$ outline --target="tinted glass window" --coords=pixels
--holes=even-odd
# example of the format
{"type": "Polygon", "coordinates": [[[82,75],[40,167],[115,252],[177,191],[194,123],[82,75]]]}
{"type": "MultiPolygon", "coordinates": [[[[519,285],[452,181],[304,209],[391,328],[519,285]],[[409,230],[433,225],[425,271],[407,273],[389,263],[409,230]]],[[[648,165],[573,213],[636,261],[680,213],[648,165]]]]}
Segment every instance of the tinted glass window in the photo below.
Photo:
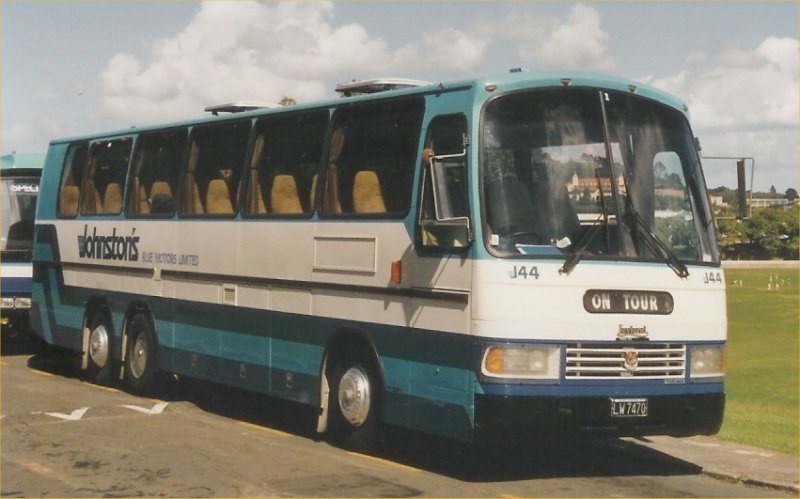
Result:
{"type": "Polygon", "coordinates": [[[123,201],[123,191],[127,174],[133,140],[129,138],[112,140],[101,140],[91,144],[90,153],[81,189],[80,214],[88,214],[112,215],[121,213],[123,201]]]}
{"type": "Polygon", "coordinates": [[[39,176],[16,176],[14,177],[0,178],[0,218],[2,222],[0,226],[0,258],[3,262],[20,261],[30,261],[30,253],[33,248],[35,211],[39,185],[39,176]]]}
{"type": "Polygon", "coordinates": [[[88,143],[79,143],[71,145],[67,153],[59,194],[58,215],[61,217],[73,217],[77,215],[80,201],[80,190],[82,183],[86,166],[88,154],[88,143]]]}
{"type": "Polygon", "coordinates": [[[557,89],[515,93],[495,99],[487,105],[483,123],[482,171],[488,244],[495,253],[509,256],[532,255],[560,257],[566,255],[665,260],[716,261],[718,256],[697,153],[691,131],[685,118],[679,111],[632,94],[588,89],[557,89]]]}
{"type": "Polygon", "coordinates": [[[339,108],[334,115],[323,207],[323,214],[336,214],[382,215],[392,217],[403,217],[407,212],[409,207],[414,166],[419,140],[421,121],[424,110],[424,99],[418,98],[353,105],[339,108]]]}
{"type": "Polygon", "coordinates": [[[139,138],[133,163],[127,200],[127,214],[132,215],[170,216],[176,212],[176,199],[179,189],[179,176],[186,143],[186,129],[146,134],[139,138]]]}
{"type": "Polygon", "coordinates": [[[322,153],[328,120],[327,110],[313,112],[275,116],[262,119],[257,122],[252,152],[247,171],[246,189],[243,198],[243,212],[249,215],[292,215],[307,214],[313,211],[318,174],[322,159],[322,153]]]}
{"type": "Polygon", "coordinates": [[[237,210],[240,178],[245,157],[250,128],[250,121],[237,122],[198,127],[193,130],[189,155],[183,181],[183,189],[180,213],[191,215],[205,214],[212,215],[233,215],[237,210]]]}

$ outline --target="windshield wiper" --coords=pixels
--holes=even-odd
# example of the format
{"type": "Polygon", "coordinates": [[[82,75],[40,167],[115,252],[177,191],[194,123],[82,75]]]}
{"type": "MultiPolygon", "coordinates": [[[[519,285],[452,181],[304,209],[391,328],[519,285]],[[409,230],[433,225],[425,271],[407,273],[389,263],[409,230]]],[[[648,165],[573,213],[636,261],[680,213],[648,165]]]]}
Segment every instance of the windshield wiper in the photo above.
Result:
{"type": "Polygon", "coordinates": [[[562,266],[559,270],[559,274],[569,274],[579,262],[589,244],[594,240],[599,230],[601,219],[605,228],[605,238],[606,250],[609,246],[609,218],[607,209],[605,203],[605,197],[599,172],[600,168],[595,168],[595,177],[599,194],[599,201],[601,208],[601,212],[598,218],[586,232],[584,232],[570,253],[562,266]]]}
{"type": "Polygon", "coordinates": [[[607,215],[604,211],[586,232],[583,233],[569,254],[561,268],[559,270],[559,274],[569,274],[578,263],[584,254],[587,247],[594,239],[599,232],[601,225],[601,221],[605,221],[606,225],[608,223],[608,219],[607,215]]]}
{"type": "Polygon", "coordinates": [[[634,242],[640,240],[635,236],[640,233],[646,236],[640,239],[654,254],[659,254],[665,261],[668,265],[679,277],[684,278],[689,276],[688,268],[677,257],[657,236],[634,208],[629,195],[626,195],[626,212],[625,221],[631,230],[634,242]],[[643,229],[640,232],[637,228],[643,229]]]}

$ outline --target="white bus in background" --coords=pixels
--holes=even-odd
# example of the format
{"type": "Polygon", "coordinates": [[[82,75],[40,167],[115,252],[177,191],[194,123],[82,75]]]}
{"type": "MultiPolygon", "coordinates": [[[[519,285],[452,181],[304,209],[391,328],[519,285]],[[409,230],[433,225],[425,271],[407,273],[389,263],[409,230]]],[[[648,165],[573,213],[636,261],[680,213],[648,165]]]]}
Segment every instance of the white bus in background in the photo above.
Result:
{"type": "Polygon", "coordinates": [[[317,428],[354,447],[368,445],[380,424],[399,426],[467,442],[595,433],[625,435],[716,433],[723,418],[726,317],[724,279],[700,162],[683,103],[657,90],[617,78],[587,73],[513,71],[507,74],[434,84],[376,79],[342,86],[343,98],[310,104],[221,114],[204,119],[52,141],[45,167],[36,230],[33,325],[45,341],[77,351],[87,374],[101,382],[120,380],[137,393],[153,389],[161,372],[203,379],[300,402],[319,409],[317,428]]]}
{"type": "Polygon", "coordinates": [[[0,232],[0,246],[2,250],[0,257],[0,267],[2,302],[0,313],[0,327],[4,351],[16,350],[28,346],[36,338],[29,333],[29,314],[31,301],[32,257],[35,213],[41,169],[45,158],[44,154],[14,153],[0,157],[0,199],[2,203],[0,214],[2,221],[0,232]]]}

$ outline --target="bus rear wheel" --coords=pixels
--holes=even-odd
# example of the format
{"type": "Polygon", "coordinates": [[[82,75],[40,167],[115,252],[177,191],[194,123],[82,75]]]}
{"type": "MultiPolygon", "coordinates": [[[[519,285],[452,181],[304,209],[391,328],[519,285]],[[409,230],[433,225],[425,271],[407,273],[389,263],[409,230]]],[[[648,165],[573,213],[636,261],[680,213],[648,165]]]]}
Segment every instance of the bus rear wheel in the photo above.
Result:
{"type": "Polygon", "coordinates": [[[345,358],[335,363],[332,372],[332,383],[329,397],[330,419],[330,436],[333,442],[348,449],[359,451],[370,451],[377,441],[379,424],[378,405],[380,390],[377,371],[370,362],[360,358],[350,359],[345,358]]]}
{"type": "Polygon", "coordinates": [[[127,346],[124,367],[126,385],[132,392],[140,394],[148,394],[154,390],[157,372],[157,361],[156,356],[157,346],[154,329],[151,322],[147,316],[141,313],[137,313],[130,320],[127,329],[127,346]]]}
{"type": "Polygon", "coordinates": [[[86,373],[88,380],[100,384],[109,384],[112,378],[112,347],[113,331],[106,313],[102,309],[94,312],[89,323],[89,335],[87,349],[87,353],[88,359],[86,373]]]}

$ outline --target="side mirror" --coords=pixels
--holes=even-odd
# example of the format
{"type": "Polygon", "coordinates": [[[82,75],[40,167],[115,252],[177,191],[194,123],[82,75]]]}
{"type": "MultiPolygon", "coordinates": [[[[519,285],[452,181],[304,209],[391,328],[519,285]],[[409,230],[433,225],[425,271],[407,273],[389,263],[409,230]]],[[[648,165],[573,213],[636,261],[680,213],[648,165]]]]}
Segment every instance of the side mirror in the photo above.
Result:
{"type": "MultiPolygon", "coordinates": [[[[466,149],[459,154],[438,156],[431,157],[430,170],[430,187],[431,199],[426,200],[431,204],[432,209],[428,217],[422,217],[420,222],[422,246],[454,249],[459,248],[466,248],[471,244],[473,236],[471,228],[468,205],[466,159],[466,149]]],[[[424,178],[423,183],[429,180],[424,178]]]]}
{"type": "Polygon", "coordinates": [[[434,247],[442,249],[456,249],[467,248],[471,244],[473,237],[468,218],[457,218],[444,221],[428,221],[420,225],[423,246],[431,248],[434,247]]]}
{"type": "Polygon", "coordinates": [[[746,198],[746,193],[747,191],[745,177],[745,160],[740,158],[737,162],[737,193],[738,205],[737,218],[742,219],[747,218],[748,214],[748,208],[746,198]]]}

